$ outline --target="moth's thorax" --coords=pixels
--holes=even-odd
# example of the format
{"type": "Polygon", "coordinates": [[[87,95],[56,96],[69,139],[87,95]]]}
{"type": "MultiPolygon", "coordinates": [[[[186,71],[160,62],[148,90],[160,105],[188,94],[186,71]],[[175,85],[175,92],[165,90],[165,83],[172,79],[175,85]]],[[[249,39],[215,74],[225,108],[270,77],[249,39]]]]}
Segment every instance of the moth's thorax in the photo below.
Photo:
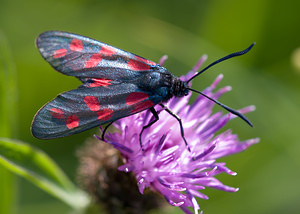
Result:
{"type": "Polygon", "coordinates": [[[139,82],[139,87],[145,90],[150,91],[154,94],[162,98],[163,102],[168,100],[172,97],[174,96],[179,97],[184,96],[188,94],[187,85],[187,84],[176,77],[165,68],[157,65],[153,67],[152,66],[152,71],[150,72],[145,73],[142,78],[139,82]]]}
{"type": "Polygon", "coordinates": [[[147,91],[150,91],[162,97],[164,97],[168,96],[169,90],[172,86],[172,81],[174,77],[168,70],[160,66],[157,65],[153,67],[152,68],[150,72],[146,72],[140,77],[138,82],[137,83],[141,89],[143,89],[147,91]]]}

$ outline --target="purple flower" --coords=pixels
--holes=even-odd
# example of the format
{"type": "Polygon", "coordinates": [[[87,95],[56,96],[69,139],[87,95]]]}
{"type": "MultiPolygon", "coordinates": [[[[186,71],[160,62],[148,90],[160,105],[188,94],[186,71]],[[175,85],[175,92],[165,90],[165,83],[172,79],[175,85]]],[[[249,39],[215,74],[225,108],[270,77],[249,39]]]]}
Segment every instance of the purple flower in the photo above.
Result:
{"type": "MultiPolygon", "coordinates": [[[[112,145],[121,152],[124,162],[118,169],[125,172],[132,172],[136,177],[140,193],[143,193],[145,188],[149,188],[163,195],[169,204],[180,207],[186,213],[192,213],[187,207],[192,207],[197,214],[200,208],[196,200],[196,196],[205,200],[209,198],[198,190],[208,187],[230,192],[237,192],[238,188],[229,187],[223,184],[217,179],[214,176],[224,172],[231,175],[236,175],[236,173],[227,168],[223,162],[218,163],[215,159],[240,152],[259,141],[257,138],[244,141],[240,141],[237,136],[229,130],[217,135],[216,134],[227,122],[235,117],[229,113],[224,115],[220,112],[212,114],[213,102],[200,95],[196,99],[191,105],[188,104],[191,93],[188,96],[170,99],[165,105],[167,106],[182,119],[185,136],[191,150],[190,153],[181,136],[179,122],[159,106],[154,107],[159,114],[159,121],[144,131],[142,136],[143,150],[140,146],[139,139],[139,135],[143,126],[147,125],[150,121],[154,119],[152,113],[148,110],[119,120],[114,123],[115,127],[121,131],[119,132],[106,134],[106,142],[112,145]]],[[[226,92],[230,91],[231,87],[228,86],[213,92],[216,87],[223,77],[223,75],[219,75],[210,87],[206,88],[203,92],[212,98],[217,99],[226,92]]],[[[185,81],[194,74],[202,64],[206,57],[204,56],[199,61],[192,71],[180,78],[185,81]]],[[[240,110],[241,113],[246,113],[254,110],[253,105],[240,110]]]]}

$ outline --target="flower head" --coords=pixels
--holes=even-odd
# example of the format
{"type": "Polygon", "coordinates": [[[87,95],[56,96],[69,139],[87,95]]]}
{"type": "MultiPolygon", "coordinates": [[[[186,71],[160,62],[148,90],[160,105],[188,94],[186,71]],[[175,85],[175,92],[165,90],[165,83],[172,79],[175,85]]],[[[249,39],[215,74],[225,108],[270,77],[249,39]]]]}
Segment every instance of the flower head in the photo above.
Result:
{"type": "MultiPolygon", "coordinates": [[[[119,132],[106,134],[106,142],[112,145],[121,152],[124,162],[118,169],[125,172],[132,172],[137,180],[139,190],[142,194],[147,187],[163,195],[169,204],[180,207],[186,213],[192,213],[187,207],[192,207],[197,214],[200,208],[195,197],[205,199],[209,198],[198,190],[208,187],[230,192],[234,192],[239,189],[224,185],[217,179],[214,176],[223,172],[232,175],[236,175],[236,173],[227,168],[224,163],[217,163],[215,159],[243,151],[251,145],[257,143],[259,139],[252,139],[244,141],[240,141],[237,136],[228,130],[220,134],[215,134],[229,121],[235,117],[230,114],[223,115],[222,112],[212,113],[214,103],[203,96],[199,95],[191,105],[188,104],[191,93],[188,96],[170,99],[165,105],[169,108],[182,119],[185,137],[191,150],[189,152],[182,138],[178,121],[158,105],[154,107],[159,114],[159,120],[143,132],[142,139],[142,149],[139,142],[139,135],[143,127],[155,118],[149,110],[116,121],[113,125],[121,131],[119,132]]],[[[222,95],[230,90],[230,87],[225,87],[213,92],[216,87],[223,77],[223,75],[219,75],[209,88],[207,88],[202,92],[216,100],[222,95]]],[[[192,76],[203,62],[206,57],[202,57],[193,70],[186,75],[181,77],[182,80],[186,80],[192,76]]],[[[241,113],[246,113],[254,110],[253,105],[240,110],[241,113]]]]}

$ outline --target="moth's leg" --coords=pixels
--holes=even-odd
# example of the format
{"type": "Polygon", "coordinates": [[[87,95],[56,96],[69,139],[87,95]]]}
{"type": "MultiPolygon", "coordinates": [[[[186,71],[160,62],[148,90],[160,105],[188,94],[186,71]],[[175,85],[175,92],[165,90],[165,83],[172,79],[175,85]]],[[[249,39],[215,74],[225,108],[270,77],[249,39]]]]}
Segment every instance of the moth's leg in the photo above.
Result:
{"type": "Polygon", "coordinates": [[[181,118],[170,110],[169,108],[162,104],[159,105],[162,106],[164,109],[166,111],[178,121],[180,126],[181,135],[187,147],[189,152],[191,152],[191,150],[186,140],[184,135],[184,131],[182,123],[181,118]]]}
{"type": "Polygon", "coordinates": [[[149,127],[159,120],[159,117],[155,109],[153,108],[155,107],[152,107],[148,110],[150,110],[154,117],[154,120],[153,120],[147,124],[147,125],[142,128],[142,130],[139,135],[139,139],[140,145],[143,151],[142,141],[141,138],[142,137],[142,133],[143,133],[145,129],[149,127]]]}
{"type": "Polygon", "coordinates": [[[116,122],[114,121],[113,121],[109,123],[104,129],[101,136],[101,138],[104,142],[104,137],[106,132],[109,127],[110,126],[111,126],[113,122],[116,122]]]}

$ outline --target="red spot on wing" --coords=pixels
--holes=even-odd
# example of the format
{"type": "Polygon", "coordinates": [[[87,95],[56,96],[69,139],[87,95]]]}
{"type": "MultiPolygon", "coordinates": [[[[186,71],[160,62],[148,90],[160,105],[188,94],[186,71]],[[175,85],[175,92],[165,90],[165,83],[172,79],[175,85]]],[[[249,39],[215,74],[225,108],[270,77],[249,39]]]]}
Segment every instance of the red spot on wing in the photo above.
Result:
{"type": "Polygon", "coordinates": [[[70,44],[69,48],[71,49],[69,50],[76,51],[82,51],[83,49],[83,43],[82,41],[77,39],[73,39],[70,44]]]}
{"type": "Polygon", "coordinates": [[[135,56],[138,60],[151,65],[155,65],[158,64],[154,62],[138,56],[135,56]]]}
{"type": "Polygon", "coordinates": [[[150,96],[146,93],[142,92],[133,92],[129,94],[126,99],[126,104],[129,105],[133,105],[137,103],[141,102],[148,98],[150,96]]]}
{"type": "Polygon", "coordinates": [[[99,53],[104,55],[109,56],[116,54],[116,50],[114,48],[107,46],[102,46],[100,52],[99,53]]]}
{"type": "Polygon", "coordinates": [[[90,68],[95,67],[100,63],[103,58],[103,56],[110,56],[116,53],[116,50],[114,48],[107,46],[102,46],[100,51],[99,52],[92,55],[86,62],[84,66],[86,68],[90,68]]]}
{"type": "Polygon", "coordinates": [[[150,68],[151,67],[147,64],[143,62],[136,60],[132,59],[131,58],[127,64],[130,69],[137,71],[149,70],[150,68]]]}
{"type": "Polygon", "coordinates": [[[76,115],[72,115],[68,117],[66,121],[66,125],[68,129],[71,129],[79,126],[79,119],[76,115]]]}
{"type": "Polygon", "coordinates": [[[89,84],[89,87],[94,87],[107,86],[112,84],[110,82],[113,80],[101,78],[92,78],[92,80],[93,82],[89,84]]]}
{"type": "Polygon", "coordinates": [[[99,64],[102,59],[103,58],[101,54],[97,53],[96,53],[92,55],[88,61],[87,60],[84,66],[86,68],[90,68],[95,67],[99,64]]]}
{"type": "Polygon", "coordinates": [[[154,104],[151,100],[147,100],[141,103],[136,104],[132,112],[132,113],[136,113],[142,111],[151,107],[155,105],[154,104]]]}
{"type": "Polygon", "coordinates": [[[98,111],[100,108],[100,104],[97,98],[98,97],[92,96],[85,96],[84,99],[84,101],[88,107],[91,111],[98,111]]]}
{"type": "Polygon", "coordinates": [[[106,108],[107,109],[103,109],[97,112],[98,116],[98,119],[104,121],[105,121],[109,120],[112,116],[113,114],[113,110],[106,108]]]}
{"type": "Polygon", "coordinates": [[[61,119],[64,117],[64,112],[61,110],[57,108],[51,108],[50,111],[51,114],[54,118],[61,119]]]}
{"type": "Polygon", "coordinates": [[[55,51],[53,55],[53,58],[59,58],[65,56],[67,52],[67,49],[59,49],[55,51]]]}

